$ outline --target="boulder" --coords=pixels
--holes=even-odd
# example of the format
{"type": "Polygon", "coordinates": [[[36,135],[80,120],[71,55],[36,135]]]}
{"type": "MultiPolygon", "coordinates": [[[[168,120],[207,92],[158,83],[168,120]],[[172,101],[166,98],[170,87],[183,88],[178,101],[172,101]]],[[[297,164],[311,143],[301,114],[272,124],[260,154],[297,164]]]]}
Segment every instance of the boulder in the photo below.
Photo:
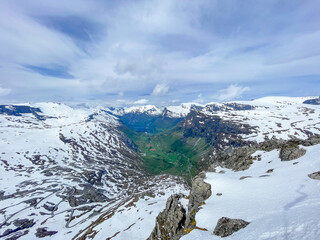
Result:
{"type": "Polygon", "coordinates": [[[190,197],[190,204],[194,206],[194,205],[199,204],[203,202],[210,197],[212,193],[211,190],[211,185],[205,182],[204,183],[204,179],[200,177],[198,177],[194,179],[192,183],[192,187],[190,197]]]}
{"type": "Polygon", "coordinates": [[[222,237],[226,237],[231,235],[235,232],[239,231],[241,229],[246,227],[246,226],[250,223],[240,219],[232,219],[225,217],[223,217],[219,219],[213,233],[218,236],[222,237]]]}
{"type": "Polygon", "coordinates": [[[306,100],[302,103],[304,104],[317,105],[320,105],[320,97],[318,98],[317,98],[306,100]]]}
{"type": "Polygon", "coordinates": [[[200,173],[198,176],[193,179],[192,183],[192,187],[190,193],[190,197],[188,205],[188,209],[187,220],[186,225],[189,226],[194,227],[195,221],[195,216],[196,214],[199,210],[200,205],[202,205],[206,199],[208,199],[211,195],[212,194],[211,189],[211,185],[205,182],[204,183],[205,173],[200,173]]]}
{"type": "Polygon", "coordinates": [[[186,220],[186,210],[180,202],[180,198],[181,199],[186,197],[182,194],[174,194],[167,200],[166,207],[156,218],[156,225],[148,239],[149,240],[171,240],[180,238],[184,229],[186,220]]]}
{"type": "Polygon", "coordinates": [[[309,174],[308,173],[308,177],[315,180],[320,180],[320,171],[316,172],[313,173],[309,174]]]}
{"type": "Polygon", "coordinates": [[[297,159],[305,155],[306,151],[304,148],[300,148],[299,146],[289,146],[285,145],[281,148],[279,156],[282,162],[283,161],[288,161],[297,159]]]}

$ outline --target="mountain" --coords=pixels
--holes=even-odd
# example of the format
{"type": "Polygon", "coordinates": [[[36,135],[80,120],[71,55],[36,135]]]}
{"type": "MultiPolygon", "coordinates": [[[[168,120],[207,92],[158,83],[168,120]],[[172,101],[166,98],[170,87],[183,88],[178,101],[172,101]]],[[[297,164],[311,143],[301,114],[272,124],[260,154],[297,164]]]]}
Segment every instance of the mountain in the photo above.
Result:
{"type": "MultiPolygon", "coordinates": [[[[49,103],[41,103],[33,105],[17,105],[1,106],[0,125],[1,142],[0,169],[0,179],[1,183],[0,204],[2,218],[0,223],[1,229],[1,237],[8,239],[13,239],[23,235],[27,239],[49,235],[53,235],[58,239],[65,237],[70,239],[80,231],[95,222],[101,216],[111,212],[115,213],[119,208],[125,206],[136,199],[145,198],[150,195],[154,197],[151,203],[156,205],[155,200],[165,198],[177,189],[183,192],[184,186],[182,179],[166,175],[154,177],[143,171],[141,159],[131,147],[131,141],[118,128],[121,124],[118,119],[101,109],[73,109],[63,104],[49,103]]],[[[89,235],[85,232],[79,235],[89,235]]]]}
{"type": "Polygon", "coordinates": [[[213,231],[219,218],[224,217],[233,219],[238,218],[251,223],[231,237],[240,235],[237,239],[248,239],[256,234],[262,239],[282,239],[295,233],[303,239],[316,239],[319,222],[315,216],[320,196],[314,189],[319,182],[307,175],[317,176],[319,163],[316,157],[319,151],[320,121],[320,109],[316,98],[268,97],[250,101],[200,104],[189,103],[161,108],[151,105],[118,109],[108,108],[72,108],[64,104],[50,103],[0,105],[0,214],[0,236],[4,239],[34,239],[38,238],[63,239],[145,239],[164,232],[153,230],[158,221],[163,221],[167,233],[173,234],[170,238],[216,239],[213,231]],[[182,219],[175,219],[171,213],[177,213],[182,219]],[[301,213],[301,221],[294,220],[301,213]],[[284,220],[274,220],[282,215],[284,220]],[[270,199],[270,203],[262,198],[270,199]],[[201,231],[205,228],[210,231],[201,231]]]}

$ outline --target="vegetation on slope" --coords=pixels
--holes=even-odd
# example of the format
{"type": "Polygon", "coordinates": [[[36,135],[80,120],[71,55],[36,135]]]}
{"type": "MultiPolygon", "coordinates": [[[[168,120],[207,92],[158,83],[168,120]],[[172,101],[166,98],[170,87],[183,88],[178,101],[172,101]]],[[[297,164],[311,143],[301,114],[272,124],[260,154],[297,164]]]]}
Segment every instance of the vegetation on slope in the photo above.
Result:
{"type": "Polygon", "coordinates": [[[138,132],[126,127],[123,130],[133,142],[137,146],[138,152],[143,159],[146,170],[152,174],[158,174],[167,173],[175,175],[179,175],[188,178],[197,174],[199,171],[201,164],[201,160],[207,155],[210,148],[210,145],[206,143],[204,138],[185,137],[181,128],[178,125],[177,127],[158,133],[150,134],[152,133],[138,132]]]}

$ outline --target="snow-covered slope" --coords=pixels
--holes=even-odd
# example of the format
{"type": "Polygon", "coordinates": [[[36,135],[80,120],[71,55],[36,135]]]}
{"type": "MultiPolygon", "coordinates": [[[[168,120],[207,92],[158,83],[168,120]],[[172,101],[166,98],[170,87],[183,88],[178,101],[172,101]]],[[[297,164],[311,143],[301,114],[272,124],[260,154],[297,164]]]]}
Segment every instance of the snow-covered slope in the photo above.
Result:
{"type": "Polygon", "coordinates": [[[202,108],[205,106],[197,103],[182,103],[181,105],[173,106],[162,107],[158,107],[154,105],[148,105],[136,106],[128,107],[117,109],[109,109],[109,111],[113,114],[118,116],[122,116],[128,114],[146,114],[151,116],[164,115],[167,117],[174,118],[181,118],[186,116],[193,109],[202,108]]]}
{"type": "Polygon", "coordinates": [[[266,97],[250,101],[240,101],[224,103],[218,103],[214,102],[203,105],[195,103],[186,103],[176,106],[171,106],[160,108],[153,105],[139,106],[112,110],[111,112],[116,115],[123,115],[131,113],[139,114],[143,113],[154,116],[159,115],[164,115],[171,118],[181,118],[186,117],[191,111],[197,111],[209,116],[218,116],[225,120],[231,121],[237,123],[244,124],[248,124],[254,128],[252,134],[243,136],[246,140],[262,142],[263,140],[275,138],[280,139],[298,138],[305,139],[313,134],[320,134],[320,110],[319,105],[304,104],[315,97],[266,97]]]}
{"type": "Polygon", "coordinates": [[[110,110],[112,113],[119,116],[131,113],[136,113],[138,114],[145,113],[149,115],[160,115],[162,114],[162,110],[154,105],[144,105],[142,106],[135,106],[123,108],[110,110]]]}
{"type": "Polygon", "coordinates": [[[0,237],[7,239],[14,239],[22,235],[21,239],[33,239],[46,236],[51,239],[70,239],[77,235],[87,238],[93,233],[86,230],[92,228],[97,235],[96,239],[103,239],[111,237],[114,233],[124,231],[120,236],[134,230],[143,240],[149,235],[148,225],[139,222],[147,216],[155,217],[162,207],[166,198],[171,194],[177,191],[185,191],[183,183],[180,179],[169,176],[151,177],[144,173],[141,167],[141,160],[131,148],[129,139],[118,129],[119,124],[118,119],[110,115],[101,109],[74,109],[62,104],[52,103],[41,103],[32,105],[26,104],[11,106],[1,106],[0,127],[0,237]],[[114,225],[113,229],[106,225],[109,214],[114,215],[113,221],[123,221],[123,225],[114,225]],[[135,205],[129,206],[131,201],[138,201],[141,211],[135,205]],[[154,209],[148,212],[141,209],[148,209],[149,204],[154,205],[154,209]],[[105,228],[98,226],[103,221],[105,228]]]}
{"type": "Polygon", "coordinates": [[[207,173],[205,182],[211,184],[212,196],[206,202],[196,216],[196,223],[198,227],[205,228],[207,231],[200,230],[196,229],[182,238],[184,240],[193,239],[222,239],[212,234],[219,218],[226,217],[237,219],[242,219],[250,222],[249,226],[224,239],[246,239],[250,240],[265,239],[293,239],[317,240],[320,235],[320,181],[309,178],[307,175],[320,170],[320,161],[319,157],[320,149],[320,145],[314,146],[306,147],[307,153],[299,159],[291,161],[280,161],[278,150],[267,152],[258,151],[254,155],[261,155],[261,161],[255,161],[249,169],[245,171],[234,172],[230,170],[218,168],[216,173],[207,173]]]}
{"type": "MultiPolygon", "coordinates": [[[[99,184],[107,186],[105,189],[105,193],[108,198],[112,198],[119,193],[120,187],[115,185],[111,179],[116,178],[122,175],[121,169],[133,165],[134,154],[130,148],[126,145],[121,132],[117,130],[118,123],[117,119],[99,109],[83,110],[79,109],[75,110],[63,104],[47,103],[41,103],[31,106],[41,110],[38,115],[43,116],[43,120],[39,119],[32,113],[22,114],[22,116],[6,115],[0,115],[1,157],[1,175],[5,176],[13,171],[20,171],[21,175],[29,178],[37,172],[44,171],[41,174],[48,177],[69,175],[78,180],[90,181],[90,175],[101,175],[108,176],[107,179],[102,178],[99,184]]],[[[4,189],[8,193],[12,191],[4,189]]],[[[130,181],[130,178],[126,177],[130,181]]]]}
{"type": "MultiPolygon", "coordinates": [[[[152,106],[143,106],[111,111],[102,108],[74,109],[62,104],[54,103],[22,104],[18,105],[0,106],[0,239],[33,239],[40,237],[47,239],[134,239],[146,239],[151,233],[157,215],[165,207],[166,199],[173,193],[187,193],[187,188],[182,179],[168,175],[150,176],[144,172],[142,159],[135,151],[131,141],[120,129],[121,123],[114,115],[146,113],[153,116],[162,115],[180,121],[184,116],[183,125],[179,125],[184,131],[189,123],[195,137],[208,139],[218,137],[223,144],[222,150],[231,146],[231,137],[236,140],[240,139],[245,146],[255,141],[261,142],[267,139],[287,139],[296,138],[305,139],[311,136],[320,134],[320,105],[304,104],[309,98],[270,97],[247,102],[213,103],[204,105],[194,104],[185,104],[163,108],[152,106]]],[[[319,228],[318,215],[319,203],[319,182],[308,178],[307,174],[320,170],[320,163],[316,157],[320,150],[320,145],[306,147],[308,153],[296,161],[283,162],[279,161],[277,149],[271,152],[256,152],[262,155],[262,161],[255,161],[247,171],[235,172],[224,168],[225,174],[207,173],[207,182],[211,184],[214,193],[197,214],[197,225],[210,231],[193,230],[185,239],[217,239],[212,233],[218,219],[223,216],[243,219],[251,222],[248,227],[235,234],[231,239],[258,239],[250,236],[258,236],[263,239],[290,239],[297,231],[297,236],[305,235],[313,239],[319,228]],[[252,176],[242,180],[241,176],[252,176]],[[301,220],[292,220],[299,216],[301,220]],[[215,195],[222,192],[222,196],[215,195]]],[[[217,153],[214,149],[209,158],[217,153]]]]}
{"type": "Polygon", "coordinates": [[[254,128],[253,133],[242,137],[245,139],[250,140],[254,140],[261,142],[267,139],[277,138],[278,139],[285,139],[296,138],[305,139],[314,134],[320,134],[320,106],[303,104],[303,102],[306,98],[271,97],[270,97],[269,97],[247,102],[242,102],[242,103],[251,105],[255,110],[231,111],[221,111],[211,114],[215,114],[219,116],[223,119],[226,119],[243,124],[248,124],[254,128]]]}

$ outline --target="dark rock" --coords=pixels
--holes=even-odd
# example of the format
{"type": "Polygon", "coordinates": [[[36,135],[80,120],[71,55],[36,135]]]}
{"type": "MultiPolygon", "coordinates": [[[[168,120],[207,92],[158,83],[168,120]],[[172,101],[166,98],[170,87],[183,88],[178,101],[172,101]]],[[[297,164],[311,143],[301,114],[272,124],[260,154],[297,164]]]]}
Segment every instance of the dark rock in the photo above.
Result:
{"type": "Polygon", "coordinates": [[[99,202],[104,202],[109,200],[100,190],[88,184],[82,184],[81,186],[85,187],[82,189],[84,190],[77,190],[75,194],[71,196],[68,197],[68,200],[71,207],[74,207],[88,203],[99,202]]]}
{"type": "Polygon", "coordinates": [[[4,198],[5,191],[1,190],[0,193],[0,201],[5,199],[4,198]]]}
{"type": "Polygon", "coordinates": [[[251,126],[245,124],[241,124],[223,119],[217,116],[212,116],[196,111],[191,111],[179,125],[182,129],[185,138],[192,137],[200,137],[205,139],[207,143],[208,143],[217,149],[225,149],[226,145],[236,147],[240,147],[249,143],[244,141],[238,136],[241,134],[250,134],[252,131],[251,126]],[[227,135],[228,142],[225,142],[227,135]]]}
{"type": "Polygon", "coordinates": [[[239,180],[242,180],[247,178],[251,178],[253,176],[243,176],[239,178],[241,179],[239,180]]]}
{"type": "Polygon", "coordinates": [[[320,144],[320,136],[312,136],[310,137],[306,140],[301,143],[303,146],[313,146],[319,144],[320,144]]]}
{"type": "Polygon", "coordinates": [[[271,175],[260,175],[259,177],[261,178],[262,177],[269,177],[271,175]]]}
{"type": "Polygon", "coordinates": [[[244,228],[250,223],[240,219],[232,219],[225,217],[223,217],[219,219],[213,233],[218,236],[225,237],[229,236],[243,228],[244,228]]]}
{"type": "Polygon", "coordinates": [[[318,98],[306,100],[302,103],[306,104],[315,105],[320,105],[320,97],[318,98]]]}
{"type": "Polygon", "coordinates": [[[31,227],[35,225],[35,223],[33,219],[29,220],[30,219],[16,219],[13,223],[13,225],[17,228],[13,229],[8,229],[1,235],[0,233],[0,238],[5,237],[9,235],[12,235],[8,238],[5,239],[13,239],[11,240],[17,239],[22,236],[27,234],[28,232],[28,230],[27,230],[22,233],[21,230],[23,230],[31,227]],[[19,234],[15,235],[15,233],[18,233],[19,231],[19,234]]]}
{"type": "Polygon", "coordinates": [[[48,231],[46,227],[42,228],[38,228],[36,231],[38,232],[35,233],[36,237],[41,238],[43,238],[47,236],[51,236],[59,232],[57,231],[48,231]]]}
{"type": "Polygon", "coordinates": [[[54,174],[48,169],[45,170],[41,172],[41,173],[45,175],[46,176],[51,176],[54,174]]]}
{"type": "Polygon", "coordinates": [[[200,173],[192,182],[192,187],[190,193],[190,197],[188,205],[188,209],[187,220],[186,224],[189,225],[193,222],[194,222],[196,213],[199,211],[199,206],[203,204],[204,201],[210,197],[212,193],[211,190],[211,185],[207,183],[204,182],[205,173],[200,173]]]}
{"type": "Polygon", "coordinates": [[[14,226],[18,227],[19,229],[23,229],[32,227],[35,224],[33,219],[18,219],[13,222],[14,226]]]}
{"type": "Polygon", "coordinates": [[[44,120],[47,119],[43,116],[39,115],[39,113],[42,113],[40,109],[28,106],[12,105],[0,105],[0,114],[3,114],[15,116],[23,116],[23,114],[30,113],[34,115],[38,120],[44,120]]]}
{"type": "Polygon", "coordinates": [[[298,146],[291,146],[285,145],[281,148],[279,156],[282,162],[283,161],[288,161],[297,159],[305,155],[306,151],[305,149],[301,148],[298,146]]]}
{"type": "Polygon", "coordinates": [[[43,208],[47,210],[48,211],[54,211],[56,207],[56,205],[55,204],[51,204],[47,203],[43,205],[43,208]]]}
{"type": "Polygon", "coordinates": [[[166,208],[156,217],[156,225],[151,234],[148,240],[166,240],[179,239],[184,229],[186,220],[186,210],[181,204],[179,200],[182,198],[185,198],[185,196],[181,194],[172,195],[167,201],[166,208]]]}
{"type": "Polygon", "coordinates": [[[199,177],[198,177],[194,179],[192,183],[192,187],[190,197],[190,201],[191,205],[194,205],[199,204],[203,202],[210,197],[212,193],[211,190],[211,185],[207,183],[205,183],[203,178],[199,177]]]}
{"type": "Polygon", "coordinates": [[[320,171],[316,172],[313,173],[309,174],[308,173],[308,177],[315,180],[320,180],[320,171]]]}
{"type": "Polygon", "coordinates": [[[236,171],[240,171],[248,169],[253,162],[254,158],[251,156],[257,149],[254,147],[243,146],[245,147],[233,148],[229,148],[216,154],[212,160],[213,162],[213,167],[219,166],[235,170],[236,171]]]}
{"type": "Polygon", "coordinates": [[[0,240],[2,237],[6,237],[6,240],[16,240],[23,236],[28,234],[29,232],[29,230],[21,231],[17,232],[18,230],[7,229],[1,236],[0,234],[0,240]],[[10,235],[10,237],[8,237],[6,236],[10,235]]]}

